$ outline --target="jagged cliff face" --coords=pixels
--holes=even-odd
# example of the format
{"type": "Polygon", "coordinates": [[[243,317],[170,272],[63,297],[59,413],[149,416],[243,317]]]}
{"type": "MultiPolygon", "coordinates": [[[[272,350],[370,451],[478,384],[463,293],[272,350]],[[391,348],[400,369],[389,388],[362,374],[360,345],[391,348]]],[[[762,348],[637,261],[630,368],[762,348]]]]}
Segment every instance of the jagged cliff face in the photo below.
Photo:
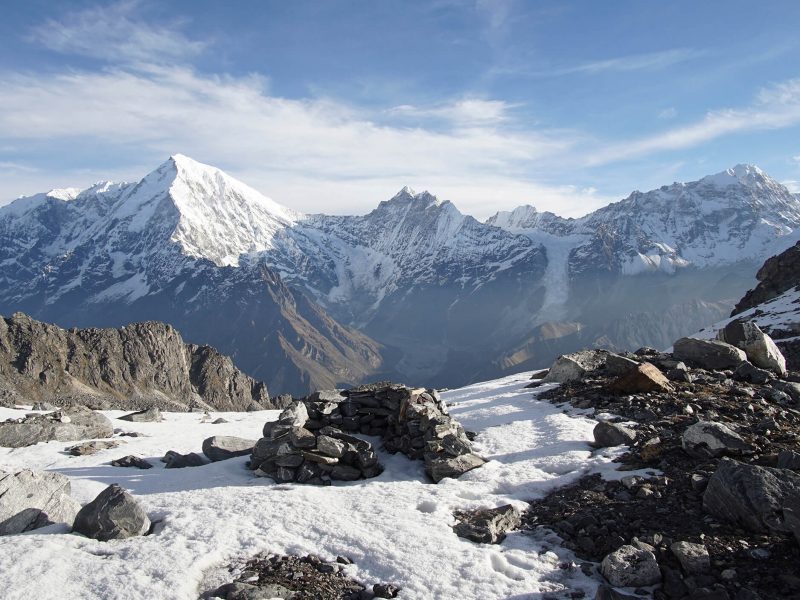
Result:
{"type": "Polygon", "coordinates": [[[638,193],[580,219],[566,219],[525,206],[480,223],[430,194],[405,189],[364,216],[306,215],[287,209],[214,168],[177,155],[136,184],[99,184],[85,191],[63,190],[15,201],[0,212],[0,312],[22,311],[60,324],[117,326],[136,320],[163,320],[180,329],[190,342],[210,343],[231,356],[249,374],[266,381],[275,393],[296,393],[384,377],[437,386],[451,386],[514,369],[547,365],[558,354],[591,344],[621,349],[645,345],[665,347],[710,319],[721,318],[748,287],[761,260],[794,242],[800,219],[799,200],[756,168],[743,165],[699,181],[638,193]]]}
{"type": "Polygon", "coordinates": [[[79,404],[99,408],[141,409],[153,406],[169,410],[186,410],[193,408],[236,411],[273,408],[265,384],[246,375],[236,368],[230,358],[221,354],[211,347],[186,344],[177,330],[166,324],[155,322],[136,323],[119,329],[64,329],[34,320],[20,312],[8,318],[0,318],[0,395],[5,401],[23,404],[44,401],[59,405],[79,404]]]}
{"type": "Polygon", "coordinates": [[[798,243],[779,254],[768,259],[755,275],[759,285],[747,292],[734,308],[731,317],[770,301],[800,285],[800,241],[798,243]]]}

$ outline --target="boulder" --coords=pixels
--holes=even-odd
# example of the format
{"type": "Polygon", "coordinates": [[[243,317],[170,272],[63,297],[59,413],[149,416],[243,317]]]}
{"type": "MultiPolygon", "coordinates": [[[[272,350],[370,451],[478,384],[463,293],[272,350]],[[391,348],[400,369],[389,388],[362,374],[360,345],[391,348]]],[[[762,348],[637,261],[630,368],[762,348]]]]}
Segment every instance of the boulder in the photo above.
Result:
{"type": "Polygon", "coordinates": [[[94,441],[84,442],[67,448],[67,452],[74,456],[92,455],[104,450],[116,448],[120,445],[120,442],[111,440],[96,440],[94,441]]]}
{"type": "Polygon", "coordinates": [[[629,358],[613,353],[609,352],[607,356],[603,367],[603,371],[605,375],[613,377],[623,376],[638,367],[640,363],[629,358]]]}
{"type": "Polygon", "coordinates": [[[453,528],[457,536],[479,543],[497,544],[503,541],[507,532],[519,526],[522,516],[519,510],[512,505],[505,505],[496,508],[488,509],[481,509],[465,512],[461,512],[456,515],[458,522],[453,528]]]}
{"type": "Polygon", "coordinates": [[[151,463],[139,457],[133,455],[129,455],[111,461],[110,465],[117,467],[133,467],[141,469],[149,469],[153,467],[151,463]]]}
{"type": "Polygon", "coordinates": [[[781,378],[787,375],[786,359],[772,339],[760,329],[754,321],[734,320],[727,325],[717,334],[720,340],[743,350],[750,362],[756,366],[773,372],[781,378]]]}
{"type": "Polygon", "coordinates": [[[104,415],[81,407],[76,407],[40,415],[30,415],[20,420],[11,420],[0,423],[0,446],[7,447],[23,447],[54,440],[65,442],[96,438],[107,438],[113,436],[113,425],[104,415]]]}
{"type": "Polygon", "coordinates": [[[700,421],[686,428],[681,437],[681,445],[685,452],[695,458],[702,458],[717,457],[744,453],[752,451],[752,447],[735,432],[723,424],[709,421],[700,421]]]}
{"type": "Polygon", "coordinates": [[[40,402],[35,402],[32,406],[32,410],[37,411],[53,411],[58,410],[58,407],[48,402],[38,401],[40,402]]]}
{"type": "Polygon", "coordinates": [[[796,403],[800,403],[800,383],[784,381],[776,381],[771,384],[773,389],[785,393],[796,403]]]}
{"type": "Polygon", "coordinates": [[[636,432],[629,428],[612,422],[601,421],[594,427],[593,432],[595,441],[594,445],[599,448],[611,447],[630,444],[634,442],[636,438],[636,432]]]}
{"type": "Polygon", "coordinates": [[[800,500],[800,475],[786,469],[778,469],[745,464],[724,457],[709,481],[703,496],[703,506],[711,514],[755,532],[781,531],[788,532],[790,527],[784,522],[782,513],[784,507],[800,500]]]}
{"type": "Polygon", "coordinates": [[[711,564],[709,553],[705,545],[683,541],[672,543],[670,549],[680,563],[685,573],[688,575],[702,574],[710,570],[711,564]]]}
{"type": "Polygon", "coordinates": [[[214,436],[204,440],[202,444],[202,450],[206,457],[213,462],[229,459],[234,457],[246,455],[251,453],[256,443],[256,440],[242,438],[231,436],[214,436]]]}
{"type": "Polygon", "coordinates": [[[454,457],[447,457],[437,458],[426,462],[426,471],[433,480],[437,483],[445,478],[457,478],[467,472],[483,465],[486,461],[474,453],[470,453],[454,457]]]}
{"type": "Polygon", "coordinates": [[[673,349],[673,355],[675,359],[694,365],[701,368],[711,370],[734,369],[747,359],[745,352],[734,346],[718,340],[703,340],[685,337],[675,341],[673,349]]]}
{"type": "Polygon", "coordinates": [[[182,454],[169,450],[161,460],[162,462],[166,463],[165,468],[168,469],[205,466],[203,465],[207,464],[205,459],[197,453],[182,454]]]}
{"type": "Polygon", "coordinates": [[[613,586],[624,587],[635,587],[652,585],[661,582],[661,574],[659,566],[654,554],[650,550],[641,549],[631,545],[624,545],[605,557],[601,564],[601,572],[613,586]]]}
{"type": "Polygon", "coordinates": [[[162,421],[162,416],[160,410],[156,407],[152,407],[147,409],[118,417],[121,420],[133,422],[158,422],[162,421]]]}
{"type": "Polygon", "coordinates": [[[783,469],[800,470],[800,452],[789,450],[783,450],[779,452],[777,459],[777,467],[783,469]]]}
{"type": "Polygon", "coordinates": [[[757,384],[764,384],[773,379],[773,375],[770,371],[756,367],[748,361],[740,364],[734,371],[733,378],[738,381],[744,381],[757,384]]]}
{"type": "Polygon", "coordinates": [[[75,519],[73,528],[75,532],[80,533],[88,537],[102,541],[107,541],[113,539],[121,539],[143,535],[149,531],[151,523],[145,511],[136,499],[124,489],[116,484],[112,484],[100,493],[95,499],[80,510],[75,519]]]}
{"type": "Polygon", "coordinates": [[[670,392],[675,390],[665,375],[655,366],[647,362],[640,364],[630,361],[634,363],[633,368],[629,369],[627,373],[619,377],[608,385],[608,390],[621,394],[632,394],[654,392],[670,392]]]}
{"type": "Polygon", "coordinates": [[[622,593],[614,589],[613,587],[606,584],[601,584],[597,589],[594,600],[641,600],[641,597],[622,593]]]}
{"type": "Polygon", "coordinates": [[[66,523],[71,525],[80,508],[79,504],[70,497],[70,483],[68,478],[60,473],[31,471],[26,469],[15,473],[0,472],[0,535],[13,535],[54,523],[66,523]]]}
{"type": "Polygon", "coordinates": [[[542,379],[542,383],[565,383],[583,380],[590,373],[599,369],[605,365],[609,354],[609,351],[599,350],[583,350],[575,353],[560,356],[551,367],[547,375],[542,379]]]}

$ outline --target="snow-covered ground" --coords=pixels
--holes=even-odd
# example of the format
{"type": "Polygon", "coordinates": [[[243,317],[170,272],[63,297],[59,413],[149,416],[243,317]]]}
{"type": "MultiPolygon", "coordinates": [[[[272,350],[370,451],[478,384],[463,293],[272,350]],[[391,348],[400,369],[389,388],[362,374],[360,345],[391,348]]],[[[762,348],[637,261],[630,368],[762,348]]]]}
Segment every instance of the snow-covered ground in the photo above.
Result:
{"type": "MultiPolygon", "coordinates": [[[[263,551],[298,554],[315,553],[328,560],[342,554],[355,560],[347,572],[364,583],[392,582],[402,587],[401,599],[457,598],[467,600],[542,598],[544,592],[567,598],[566,591],[582,589],[592,598],[597,584],[577,569],[561,568],[575,557],[559,547],[555,534],[511,533],[501,545],[476,544],[457,537],[451,530],[453,510],[515,503],[520,506],[591,471],[613,474],[615,450],[593,452],[588,445],[595,422],[573,410],[570,416],[525,388],[531,374],[521,374],[444,393],[452,414],[469,430],[477,431],[476,450],[491,461],[457,480],[448,479],[438,484],[427,483],[422,464],[400,455],[378,454],[386,472],[374,479],[324,487],[278,484],[254,476],[245,466],[247,456],[195,468],[165,470],[159,459],[168,450],[200,452],[202,440],[213,435],[234,435],[257,439],[265,421],[277,418],[277,411],[250,413],[218,413],[231,422],[217,425],[202,423],[200,413],[167,413],[162,423],[133,423],[115,420],[115,427],[144,433],[146,437],[122,437],[123,446],[91,456],[73,457],[64,452],[70,443],[53,442],[20,449],[0,448],[0,470],[50,469],[70,476],[74,498],[84,504],[108,485],[116,482],[131,491],[143,504],[153,520],[160,520],[153,535],[104,543],[71,534],[58,525],[17,536],[0,537],[0,595],[7,600],[84,599],[197,598],[201,585],[207,585],[231,560],[263,551]],[[149,470],[110,467],[109,460],[129,454],[145,457],[156,466],[149,470]]],[[[0,408],[0,420],[25,412],[0,408]]],[[[112,420],[124,413],[107,411],[112,420]]]]}

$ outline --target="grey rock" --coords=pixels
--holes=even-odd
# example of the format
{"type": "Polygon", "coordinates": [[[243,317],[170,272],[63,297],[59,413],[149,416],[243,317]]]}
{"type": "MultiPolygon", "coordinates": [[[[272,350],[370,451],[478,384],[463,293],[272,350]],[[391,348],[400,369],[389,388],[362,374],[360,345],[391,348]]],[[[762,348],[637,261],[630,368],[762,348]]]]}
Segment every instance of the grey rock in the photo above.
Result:
{"type": "Polygon", "coordinates": [[[666,376],[656,367],[650,363],[645,362],[641,364],[637,364],[626,373],[610,383],[608,389],[615,392],[623,394],[632,394],[654,392],[672,392],[673,388],[666,376]]]}
{"type": "Polygon", "coordinates": [[[373,593],[376,598],[396,598],[401,590],[401,588],[393,584],[380,583],[382,584],[375,584],[372,589],[373,593]]]}
{"type": "Polygon", "coordinates": [[[206,457],[213,462],[230,459],[231,458],[251,454],[257,440],[241,438],[232,436],[213,436],[204,440],[202,444],[202,450],[206,457]]]}
{"type": "Polygon", "coordinates": [[[739,381],[745,381],[757,384],[764,384],[774,378],[770,371],[756,367],[751,362],[743,362],[734,371],[733,378],[739,381]]]}
{"type": "Polygon", "coordinates": [[[102,541],[107,541],[113,539],[121,539],[143,535],[149,530],[151,523],[145,511],[136,499],[117,484],[112,484],[104,490],[91,502],[82,508],[76,516],[73,528],[75,532],[80,533],[88,537],[102,541]]]}
{"type": "Polygon", "coordinates": [[[213,423],[211,424],[222,424],[230,422],[221,417],[220,417],[211,422],[213,423]]]}
{"type": "Polygon", "coordinates": [[[52,523],[66,523],[71,525],[80,508],[79,504],[70,497],[70,483],[68,478],[60,473],[31,471],[26,469],[15,473],[0,472],[0,535],[12,535],[39,528],[52,523]]]}
{"type": "Polygon", "coordinates": [[[792,532],[799,545],[800,543],[800,499],[795,498],[792,506],[784,506],[783,511],[783,517],[786,528],[792,532]]]}
{"type": "Polygon", "coordinates": [[[512,505],[505,505],[496,508],[488,509],[480,509],[473,511],[458,513],[457,518],[459,522],[453,528],[457,536],[479,543],[498,544],[504,540],[507,532],[519,526],[522,516],[519,510],[512,505]]]}
{"type": "Polygon", "coordinates": [[[613,586],[624,587],[635,587],[652,585],[661,582],[661,573],[657,560],[652,552],[637,548],[631,545],[624,545],[606,556],[601,563],[601,572],[613,586]]]}
{"type": "Polygon", "coordinates": [[[719,457],[724,455],[739,454],[752,451],[752,447],[735,432],[723,424],[709,421],[700,421],[688,427],[681,436],[682,447],[686,453],[695,458],[719,457]]]}
{"type": "Polygon", "coordinates": [[[309,397],[309,400],[313,401],[328,402],[334,402],[336,403],[344,401],[346,398],[342,390],[321,390],[313,392],[309,397]]]}
{"type": "Polygon", "coordinates": [[[133,422],[158,422],[162,421],[162,416],[160,410],[156,407],[151,407],[144,410],[117,417],[121,420],[133,422]]]}
{"type": "Polygon", "coordinates": [[[161,460],[161,461],[166,463],[165,468],[168,469],[203,466],[207,464],[203,457],[196,453],[191,453],[184,455],[174,451],[168,451],[161,460]]]}
{"type": "Polygon", "coordinates": [[[671,551],[679,561],[685,573],[689,575],[701,574],[710,570],[711,565],[710,556],[705,545],[683,541],[673,543],[670,547],[671,551]]]}
{"type": "Polygon", "coordinates": [[[483,465],[486,461],[477,455],[472,453],[454,457],[438,458],[430,461],[426,461],[426,471],[433,480],[437,483],[445,478],[457,478],[467,472],[483,465]]]}
{"type": "Polygon", "coordinates": [[[596,446],[600,448],[611,447],[630,444],[634,442],[636,438],[636,432],[629,428],[612,422],[601,421],[594,427],[593,432],[596,446]]]}
{"type": "Polygon", "coordinates": [[[53,411],[58,410],[58,407],[48,402],[43,402],[39,401],[34,403],[31,410],[38,411],[53,411]]]}
{"type": "Polygon", "coordinates": [[[777,467],[783,469],[800,470],[800,453],[792,450],[783,450],[779,452],[777,460],[777,467]]]}
{"type": "Polygon", "coordinates": [[[337,464],[332,470],[330,475],[332,479],[336,480],[351,481],[360,479],[362,475],[361,471],[357,468],[342,464],[337,464]]]}
{"type": "Polygon", "coordinates": [[[783,520],[782,513],[784,506],[791,505],[800,497],[800,475],[787,469],[778,469],[745,464],[728,458],[723,458],[709,481],[703,497],[703,505],[706,510],[717,517],[736,524],[755,532],[779,531],[784,533],[789,529],[783,520]]]}
{"type": "Polygon", "coordinates": [[[75,445],[67,449],[68,453],[74,456],[92,455],[104,450],[116,448],[120,445],[120,441],[104,440],[102,441],[90,441],[75,445]]]}
{"type": "Polygon", "coordinates": [[[296,447],[305,449],[314,448],[317,443],[317,439],[314,433],[304,427],[296,427],[291,430],[289,434],[292,444],[296,447]]]}
{"type": "Polygon", "coordinates": [[[335,438],[325,435],[319,435],[316,442],[316,448],[317,452],[323,455],[335,458],[339,458],[343,456],[346,447],[345,443],[335,438]]]}
{"type": "Polygon", "coordinates": [[[737,367],[747,359],[745,352],[734,346],[718,340],[702,340],[684,337],[676,341],[673,348],[673,356],[677,359],[704,369],[718,370],[737,367]]]}
{"type": "Polygon", "coordinates": [[[784,381],[776,381],[772,383],[772,388],[788,395],[795,403],[800,403],[800,383],[784,381]]]}
{"type": "Polygon", "coordinates": [[[619,355],[614,353],[608,353],[606,357],[603,370],[605,375],[614,377],[615,376],[623,376],[627,374],[638,367],[640,363],[634,360],[619,355]]]}
{"type": "Polygon", "coordinates": [[[718,334],[719,339],[745,351],[748,359],[756,366],[773,372],[780,377],[785,377],[787,373],[786,360],[780,350],[771,338],[761,330],[755,322],[751,321],[736,320],[731,322],[722,330],[718,334]]]}
{"type": "Polygon", "coordinates": [[[117,467],[133,467],[141,469],[149,469],[153,467],[151,463],[139,457],[132,455],[128,455],[111,461],[110,465],[117,467]]]}
{"type": "Polygon", "coordinates": [[[20,312],[0,320],[0,389],[31,401],[133,410],[140,410],[155,406],[165,410],[184,411],[194,405],[221,410],[241,411],[254,402],[266,408],[272,408],[265,384],[251,378],[235,367],[231,359],[209,346],[186,344],[176,329],[163,323],[153,322],[136,323],[117,329],[65,329],[37,321],[20,312]]]}
{"type": "Polygon", "coordinates": [[[616,590],[612,587],[606,584],[601,584],[598,588],[594,600],[640,600],[640,597],[622,593],[616,590]]]}
{"type": "Polygon", "coordinates": [[[62,441],[73,441],[90,438],[107,438],[113,436],[113,425],[104,415],[81,407],[77,407],[40,415],[31,415],[20,421],[8,421],[0,423],[0,446],[9,447],[22,447],[53,440],[62,441]]]}
{"type": "Polygon", "coordinates": [[[610,352],[602,350],[583,350],[575,353],[560,356],[551,367],[547,375],[542,379],[542,383],[565,383],[582,380],[590,373],[599,369],[605,365],[610,352]]]}

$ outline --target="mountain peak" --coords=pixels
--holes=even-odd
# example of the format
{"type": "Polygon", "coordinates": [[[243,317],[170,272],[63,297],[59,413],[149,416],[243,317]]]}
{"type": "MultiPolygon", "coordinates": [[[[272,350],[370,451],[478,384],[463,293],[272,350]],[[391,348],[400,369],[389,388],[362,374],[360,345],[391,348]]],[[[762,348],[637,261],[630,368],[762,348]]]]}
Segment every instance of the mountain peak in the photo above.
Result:
{"type": "Polygon", "coordinates": [[[437,207],[452,203],[441,200],[436,196],[427,191],[417,192],[409,186],[405,186],[385,204],[394,205],[399,204],[406,205],[411,204],[425,208],[433,206],[437,207]]]}
{"type": "Polygon", "coordinates": [[[769,176],[761,169],[755,165],[747,164],[738,164],[733,167],[712,175],[707,176],[701,179],[700,182],[708,185],[712,185],[716,187],[726,187],[731,185],[740,184],[746,185],[756,183],[758,184],[770,181],[769,176]]]}

